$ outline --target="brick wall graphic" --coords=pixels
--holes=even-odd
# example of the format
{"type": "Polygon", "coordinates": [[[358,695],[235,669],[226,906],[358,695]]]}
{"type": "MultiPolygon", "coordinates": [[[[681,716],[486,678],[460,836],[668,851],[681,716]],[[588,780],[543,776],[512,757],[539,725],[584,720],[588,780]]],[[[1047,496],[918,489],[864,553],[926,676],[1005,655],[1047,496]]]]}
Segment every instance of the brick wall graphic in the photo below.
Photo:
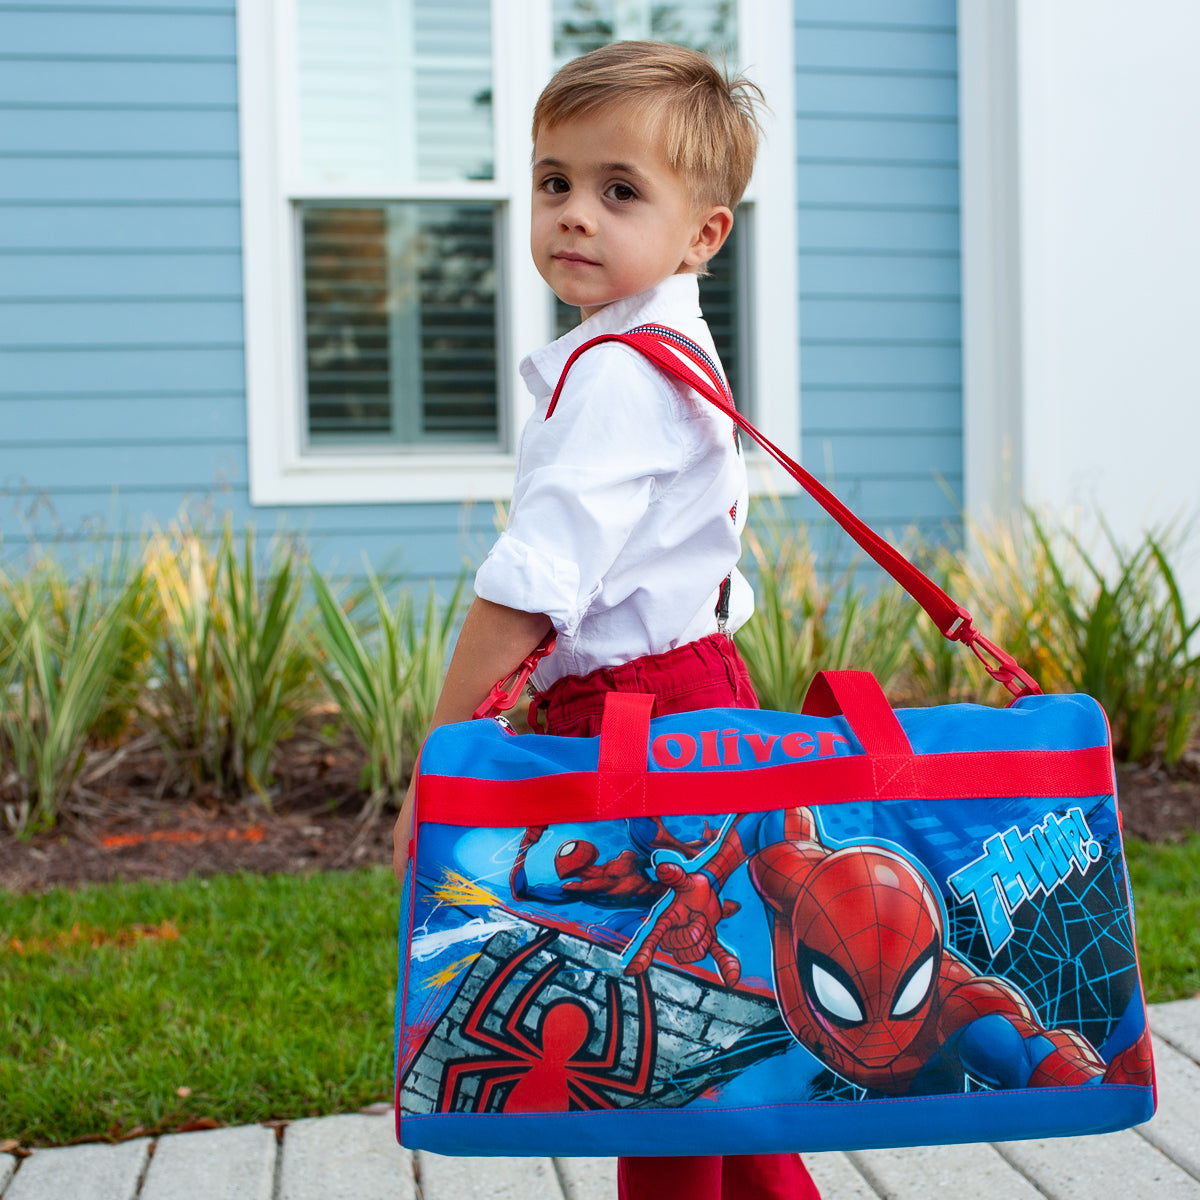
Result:
{"type": "Polygon", "coordinates": [[[681,1106],[733,1078],[753,1063],[782,1052],[795,1043],[781,1021],[775,1000],[701,980],[657,963],[639,978],[625,976],[620,956],[583,938],[526,922],[490,938],[401,1079],[404,1111],[415,1114],[442,1112],[559,1111],[616,1107],[681,1106]]]}

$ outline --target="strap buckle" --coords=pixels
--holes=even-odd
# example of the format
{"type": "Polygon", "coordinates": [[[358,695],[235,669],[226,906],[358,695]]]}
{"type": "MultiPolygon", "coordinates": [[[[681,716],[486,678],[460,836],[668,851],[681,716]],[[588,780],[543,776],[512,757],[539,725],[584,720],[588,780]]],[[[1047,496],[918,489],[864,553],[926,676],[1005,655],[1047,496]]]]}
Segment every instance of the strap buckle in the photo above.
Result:
{"type": "Polygon", "coordinates": [[[553,651],[556,641],[556,633],[552,629],[533,650],[524,658],[515,671],[494,685],[488,696],[473,714],[473,719],[493,717],[512,708],[516,703],[538,663],[553,651]]]}
{"type": "Polygon", "coordinates": [[[992,678],[1001,684],[1016,698],[1028,695],[1042,695],[1042,688],[1017,662],[1013,657],[995,645],[975,628],[970,614],[960,607],[958,621],[945,636],[951,640],[962,642],[974,653],[992,678]]]}

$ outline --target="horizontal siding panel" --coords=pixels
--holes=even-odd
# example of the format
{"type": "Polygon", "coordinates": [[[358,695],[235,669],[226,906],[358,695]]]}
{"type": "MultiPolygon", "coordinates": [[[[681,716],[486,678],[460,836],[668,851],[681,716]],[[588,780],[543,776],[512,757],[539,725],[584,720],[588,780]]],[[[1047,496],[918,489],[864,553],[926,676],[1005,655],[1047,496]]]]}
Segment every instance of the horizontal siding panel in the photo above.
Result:
{"type": "Polygon", "coordinates": [[[167,106],[210,104],[226,109],[237,92],[237,75],[235,62],[221,63],[193,62],[59,61],[9,60],[0,71],[0,104],[114,105],[167,106]]]}
{"type": "MultiPolygon", "coordinates": [[[[263,547],[278,535],[298,537],[325,578],[334,584],[362,579],[364,551],[374,569],[423,593],[430,580],[436,580],[445,594],[466,573],[468,595],[473,568],[483,559],[495,536],[490,507],[446,505],[331,506],[301,510],[251,507],[244,485],[196,490],[187,502],[180,503],[179,492],[122,485],[115,497],[110,487],[56,494],[48,505],[45,496],[31,489],[24,490],[10,478],[7,495],[0,502],[0,560],[11,562],[58,539],[86,562],[102,532],[122,537],[132,550],[141,545],[148,530],[170,527],[186,509],[195,523],[202,525],[208,512],[214,513],[218,525],[228,511],[237,529],[252,524],[263,547]]],[[[0,480],[6,474],[0,459],[0,480]]]]}
{"type": "Polygon", "coordinates": [[[840,27],[800,22],[797,27],[795,43],[797,69],[862,69],[927,73],[933,72],[954,74],[958,68],[955,31],[885,29],[866,27],[840,27]]]}
{"type": "Polygon", "coordinates": [[[838,120],[827,117],[802,117],[797,123],[797,141],[805,156],[831,160],[920,163],[956,166],[958,161],[957,126],[952,120],[895,120],[858,118],[838,120]]]}
{"type": "Polygon", "coordinates": [[[72,444],[93,446],[113,441],[114,431],[136,430],[139,438],[157,442],[175,439],[181,442],[246,436],[246,400],[243,392],[182,397],[166,392],[152,397],[122,397],[118,408],[109,400],[92,397],[6,399],[0,396],[0,462],[13,451],[4,447],[16,444],[53,440],[51,436],[68,430],[72,444]]]}
{"type": "Polygon", "coordinates": [[[180,157],[104,157],[66,156],[59,158],[10,156],[0,159],[0,202],[58,201],[168,201],[236,201],[239,197],[239,174],[236,154],[216,156],[180,157]]]}
{"type": "Polygon", "coordinates": [[[827,164],[810,159],[802,146],[799,169],[798,200],[802,203],[816,203],[824,206],[873,204],[898,207],[913,206],[957,207],[959,195],[958,168],[904,164],[827,164]]]}
{"type": "Polygon", "coordinates": [[[806,252],[800,255],[801,286],[804,293],[834,296],[852,296],[957,297],[960,292],[960,264],[957,257],[933,258],[905,256],[825,254],[806,252]]]}
{"type": "Polygon", "coordinates": [[[802,115],[835,114],[846,116],[866,116],[870,115],[942,119],[957,113],[957,79],[952,77],[807,70],[797,74],[795,89],[796,113],[802,115]]]}
{"type": "MultiPolygon", "coordinates": [[[[208,518],[210,506],[219,524],[227,511],[238,526],[249,522],[265,538],[280,532],[297,536],[314,547],[345,538],[357,557],[357,546],[365,537],[397,538],[417,534],[435,534],[447,545],[453,545],[457,555],[477,561],[496,537],[492,505],[419,504],[334,505],[308,508],[251,506],[244,481],[210,491],[206,488],[184,499],[182,493],[168,494],[131,483],[121,491],[146,503],[147,522],[164,527],[186,510],[197,524],[208,518]]],[[[18,514],[35,522],[30,528],[36,536],[46,536],[58,529],[74,530],[95,525],[98,519],[131,533],[140,529],[141,503],[135,507],[139,517],[130,522],[113,521],[110,487],[81,488],[54,499],[53,513],[33,514],[34,493],[16,483],[0,501],[0,528],[6,538],[18,534],[14,523],[18,514]]],[[[12,478],[11,463],[0,462],[0,476],[12,478]]]]}
{"type": "MultiPolygon", "coordinates": [[[[914,521],[958,520],[961,510],[961,473],[948,473],[938,477],[929,472],[918,478],[899,477],[849,480],[835,472],[831,477],[821,476],[824,483],[864,521],[881,532],[891,529],[903,529],[914,521]]],[[[815,516],[822,511],[810,500],[802,510],[815,516]]]]}
{"type": "Polygon", "coordinates": [[[853,298],[844,300],[830,299],[806,301],[801,307],[801,327],[804,338],[816,340],[838,338],[956,342],[960,338],[961,324],[960,303],[955,300],[915,300],[907,302],[853,298]]]}
{"type": "Polygon", "coordinates": [[[954,215],[943,210],[890,210],[882,207],[854,209],[839,207],[826,208],[804,205],[799,212],[799,243],[803,250],[824,250],[839,249],[910,253],[957,254],[960,248],[958,223],[954,215]]]}
{"type": "Polygon", "coordinates": [[[115,298],[173,296],[241,299],[241,254],[216,253],[178,254],[79,254],[71,255],[12,255],[3,265],[6,293],[13,298],[51,297],[76,300],[88,297],[110,297],[115,298]]]}
{"type": "Polygon", "coordinates": [[[27,478],[54,495],[68,492],[118,488],[122,493],[143,488],[167,489],[178,498],[190,494],[202,494],[231,482],[245,486],[247,475],[245,438],[231,437],[184,443],[169,439],[105,447],[98,451],[83,447],[71,453],[67,445],[22,447],[18,454],[10,447],[0,446],[0,478],[27,478]]]}
{"type": "Polygon", "coordinates": [[[855,343],[826,344],[809,339],[805,344],[801,366],[802,386],[838,384],[856,388],[878,386],[902,378],[907,386],[953,386],[961,384],[961,353],[957,344],[924,346],[919,345],[855,343]]]}
{"type": "Polygon", "coordinates": [[[242,304],[236,300],[162,302],[108,300],[97,302],[51,302],[0,305],[0,345],[34,347],[72,347],[140,344],[149,348],[157,345],[241,343],[244,328],[242,304]]]}
{"type": "Polygon", "coordinates": [[[839,25],[869,25],[954,30],[957,21],[956,0],[837,0],[836,5],[831,5],[829,0],[795,0],[794,9],[798,21],[815,23],[828,22],[834,17],[839,25]]]}
{"type": "MultiPolygon", "coordinates": [[[[824,575],[842,584],[846,574],[852,573],[855,582],[864,590],[870,592],[880,587],[898,589],[900,585],[874,564],[840,528],[821,511],[812,512],[811,505],[798,505],[797,523],[802,524],[809,543],[814,549],[824,575]]],[[[877,533],[896,548],[907,551],[919,539],[925,545],[934,542],[958,541],[961,534],[961,524],[948,512],[943,514],[932,514],[913,520],[884,520],[877,523],[877,533]]],[[[743,558],[744,570],[749,560],[743,558]]]]}
{"type": "Polygon", "coordinates": [[[129,109],[122,111],[82,107],[70,109],[0,109],[0,153],[62,154],[178,153],[227,154],[238,152],[238,119],[236,109],[176,110],[129,109]]]}
{"type": "Polygon", "coordinates": [[[924,432],[959,431],[961,415],[961,392],[957,387],[940,389],[922,388],[863,389],[806,387],[804,391],[805,436],[823,439],[842,435],[850,428],[880,431],[895,428],[924,432]]]}
{"type": "Polygon", "coordinates": [[[359,578],[364,574],[363,559],[369,562],[376,571],[385,570],[389,576],[399,575],[423,594],[428,580],[452,582],[465,575],[466,598],[470,599],[474,570],[486,555],[488,545],[448,544],[446,536],[438,532],[388,530],[356,534],[338,533],[309,539],[314,564],[327,576],[335,578],[359,578]]]}
{"type": "Polygon", "coordinates": [[[905,432],[891,431],[883,435],[862,433],[840,438],[811,438],[805,445],[802,464],[809,471],[835,481],[853,479],[855,483],[870,478],[880,479],[895,478],[923,479],[930,476],[941,477],[961,473],[961,435],[957,433],[905,432]]]}
{"type": "Polygon", "coordinates": [[[0,214],[0,250],[39,250],[76,249],[107,250],[203,249],[239,252],[241,244],[240,207],[235,201],[209,205],[183,204],[164,206],[141,204],[7,205],[0,214]]]}
{"type": "Polygon", "coordinates": [[[54,57],[74,56],[93,57],[100,51],[107,57],[137,58],[171,56],[232,58],[236,51],[235,23],[230,13],[122,11],[124,5],[114,5],[110,11],[97,10],[65,13],[52,7],[47,10],[0,7],[0,54],[54,57]]]}
{"type": "MultiPolygon", "coordinates": [[[[448,554],[445,538],[399,531],[360,538],[345,534],[314,541],[306,547],[310,563],[336,591],[360,587],[366,580],[365,560],[384,579],[393,604],[400,589],[414,593],[422,604],[431,584],[445,604],[457,584],[463,580],[460,619],[472,594],[473,565],[482,559],[482,554],[464,571],[462,555],[448,554]]],[[[33,538],[18,530],[0,542],[0,563],[12,569],[31,554],[39,556],[49,547],[55,547],[62,559],[84,563],[95,561],[98,537],[105,538],[104,561],[109,561],[112,552],[107,547],[116,541],[134,555],[145,542],[141,530],[110,534],[105,520],[112,510],[103,506],[93,509],[89,521],[76,532],[57,525],[48,537],[33,538]]],[[[244,521],[234,516],[235,529],[244,529],[244,521]]],[[[167,527],[173,518],[165,516],[158,526],[167,527]]],[[[255,521],[256,532],[266,528],[261,521],[255,521]]],[[[265,543],[265,534],[258,533],[260,549],[265,543]]],[[[136,498],[126,493],[122,499],[130,503],[136,498]]],[[[254,516],[261,516],[261,510],[251,510],[254,516]]],[[[148,519],[147,529],[154,523],[148,519]]]]}
{"type": "Polygon", "coordinates": [[[958,524],[962,480],[960,254],[957,101],[957,20],[954,0],[841,0],[835,5],[798,0],[796,39],[798,66],[796,84],[803,460],[867,521],[881,528],[905,528],[920,519],[939,540],[958,524]]]}
{"type": "MultiPolygon", "coordinates": [[[[0,350],[0,395],[27,395],[77,393],[82,387],[90,394],[120,396],[127,392],[168,391],[173,386],[194,390],[236,390],[245,384],[244,354],[241,346],[213,348],[183,345],[163,348],[128,348],[104,350],[0,350]]],[[[0,430],[0,442],[7,440],[7,430],[0,430]]],[[[70,430],[58,431],[69,441],[70,430]]]]}
{"type": "MultiPolygon", "coordinates": [[[[234,15],[236,7],[236,0],[64,0],[60,3],[49,0],[44,5],[39,3],[38,8],[66,13],[75,11],[110,10],[115,8],[143,12],[185,12],[191,10],[210,12],[222,12],[234,15]]],[[[3,3],[0,7],[9,8],[28,8],[28,3],[3,3]]]]}

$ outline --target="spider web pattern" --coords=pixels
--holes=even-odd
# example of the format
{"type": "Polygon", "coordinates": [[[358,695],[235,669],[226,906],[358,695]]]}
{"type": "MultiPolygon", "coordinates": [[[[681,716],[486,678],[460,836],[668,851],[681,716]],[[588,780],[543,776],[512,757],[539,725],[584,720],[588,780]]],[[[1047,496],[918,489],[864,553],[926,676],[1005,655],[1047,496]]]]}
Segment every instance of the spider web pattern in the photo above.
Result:
{"type": "Polygon", "coordinates": [[[1101,1049],[1138,988],[1136,958],[1114,798],[1110,794],[1082,802],[1087,823],[1103,852],[1082,876],[1076,868],[1046,896],[1042,893],[1018,905],[1012,915],[1013,935],[993,958],[974,903],[956,899],[944,881],[978,856],[983,843],[998,830],[1013,827],[1023,832],[1043,822],[1051,811],[1061,818],[1076,800],[1058,802],[1016,797],[964,801],[935,805],[903,801],[833,805],[817,810],[825,843],[836,846],[848,840],[877,840],[899,846],[921,863],[938,885],[948,914],[947,941],[978,973],[1003,976],[1024,993],[1047,1028],[1067,1026],[1078,1030],[1101,1049]]]}
{"type": "Polygon", "coordinates": [[[1071,1027],[1080,1031],[1096,1048],[1104,1045],[1135,992],[1137,981],[1134,935],[1130,918],[1124,869],[1115,835],[1102,842],[1104,853],[1082,878],[1077,872],[1047,895],[1022,903],[1011,916],[1015,933],[994,957],[990,956],[980,920],[973,904],[947,896],[950,943],[981,974],[1000,975],[1022,989],[1047,1028],[1071,1027]]]}
{"type": "Polygon", "coordinates": [[[817,1073],[810,1083],[807,1099],[815,1101],[859,1101],[867,1098],[867,1090],[852,1083],[830,1069],[826,1068],[817,1073]]]}

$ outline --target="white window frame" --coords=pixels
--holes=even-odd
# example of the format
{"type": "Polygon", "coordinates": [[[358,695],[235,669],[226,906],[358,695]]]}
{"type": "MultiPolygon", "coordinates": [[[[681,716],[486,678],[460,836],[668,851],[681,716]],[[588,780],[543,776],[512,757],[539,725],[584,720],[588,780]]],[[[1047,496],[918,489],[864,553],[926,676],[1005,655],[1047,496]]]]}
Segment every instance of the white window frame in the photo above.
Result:
{"type": "MultiPolygon", "coordinates": [[[[404,194],[298,189],[295,165],[288,160],[295,123],[294,0],[238,0],[240,146],[247,409],[250,499],[257,506],[507,499],[511,494],[519,431],[533,407],[517,371],[520,357],[553,337],[552,297],[532,265],[528,248],[530,208],[528,126],[535,100],[552,72],[552,0],[492,0],[495,179],[406,186],[404,194]],[[500,448],[492,449],[305,451],[301,323],[302,276],[293,197],[306,199],[473,200],[498,204],[497,245],[501,284],[497,295],[500,448]]],[[[763,142],[746,200],[755,210],[746,249],[755,322],[743,352],[751,357],[756,418],[774,441],[798,455],[800,422],[796,180],[791,0],[740,0],[737,16],[741,62],[769,99],[763,142]]],[[[765,460],[752,474],[755,488],[793,493],[794,483],[765,460]]]]}

